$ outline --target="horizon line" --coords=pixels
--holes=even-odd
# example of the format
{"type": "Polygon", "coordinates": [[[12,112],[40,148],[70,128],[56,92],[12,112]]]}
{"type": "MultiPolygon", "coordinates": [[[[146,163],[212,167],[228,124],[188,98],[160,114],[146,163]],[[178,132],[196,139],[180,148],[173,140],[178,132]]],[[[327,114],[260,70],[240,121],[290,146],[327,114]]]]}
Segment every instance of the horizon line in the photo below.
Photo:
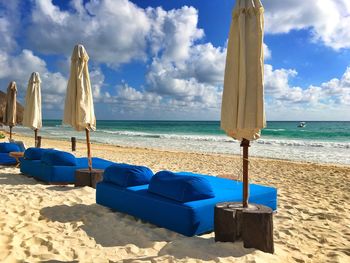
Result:
{"type": "MultiPolygon", "coordinates": [[[[220,120],[173,120],[171,119],[167,120],[161,119],[163,120],[151,119],[96,119],[96,121],[158,121],[162,122],[161,121],[167,122],[165,121],[184,122],[220,122],[220,120]]],[[[302,122],[300,121],[309,122],[350,122],[350,120],[267,120],[267,122],[302,122]]],[[[50,121],[48,120],[57,121],[61,121],[61,119],[50,118],[44,119],[46,118],[41,119],[44,121],[50,121]]]]}

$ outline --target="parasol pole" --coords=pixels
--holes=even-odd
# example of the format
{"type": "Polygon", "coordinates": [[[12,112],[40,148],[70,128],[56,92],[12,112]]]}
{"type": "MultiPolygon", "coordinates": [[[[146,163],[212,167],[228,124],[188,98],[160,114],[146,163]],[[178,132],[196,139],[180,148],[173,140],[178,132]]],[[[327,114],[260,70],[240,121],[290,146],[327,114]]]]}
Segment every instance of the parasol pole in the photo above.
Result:
{"type": "Polygon", "coordinates": [[[38,145],[38,129],[34,129],[34,133],[35,145],[33,146],[37,147],[38,145]]]}
{"type": "Polygon", "coordinates": [[[249,189],[248,170],[249,165],[248,154],[248,150],[250,146],[250,141],[246,139],[243,138],[243,139],[240,146],[243,147],[243,204],[242,202],[243,208],[247,208],[248,206],[249,189]]]}
{"type": "Polygon", "coordinates": [[[10,129],[10,140],[12,140],[12,127],[14,127],[10,125],[9,127],[10,129]]]}
{"type": "Polygon", "coordinates": [[[91,149],[90,136],[89,129],[87,128],[85,128],[86,134],[87,151],[88,159],[88,164],[89,170],[91,173],[92,169],[92,164],[91,153],[91,149]]]}

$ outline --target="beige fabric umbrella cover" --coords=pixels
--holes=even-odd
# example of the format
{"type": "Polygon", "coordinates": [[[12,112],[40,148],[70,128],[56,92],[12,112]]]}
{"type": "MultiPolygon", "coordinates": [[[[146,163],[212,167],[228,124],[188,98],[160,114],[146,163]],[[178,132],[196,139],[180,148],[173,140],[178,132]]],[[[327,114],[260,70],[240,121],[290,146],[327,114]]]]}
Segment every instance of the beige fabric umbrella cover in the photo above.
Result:
{"type": "Polygon", "coordinates": [[[12,81],[13,82],[10,82],[8,87],[7,90],[6,106],[5,110],[4,121],[5,124],[11,127],[16,125],[16,111],[17,113],[16,101],[17,91],[16,82],[12,81]]]}
{"type": "Polygon", "coordinates": [[[224,82],[221,115],[221,127],[229,136],[239,140],[245,139],[250,140],[254,140],[260,138],[260,130],[266,126],[264,107],[263,90],[263,67],[264,63],[263,48],[263,29],[264,25],[263,16],[264,11],[260,0],[237,0],[234,8],[228,43],[224,82]]]}
{"type": "Polygon", "coordinates": [[[41,98],[41,80],[38,72],[33,72],[29,80],[26,95],[25,102],[25,106],[23,118],[23,126],[29,127],[30,128],[34,130],[39,129],[42,127],[42,121],[41,98]]]}
{"type": "Polygon", "coordinates": [[[89,74],[88,67],[88,63],[89,57],[83,45],[75,45],[71,58],[70,76],[68,83],[65,104],[63,123],[66,124],[71,125],[75,130],[80,131],[87,129],[92,130],[96,130],[96,121],[94,111],[93,101],[89,74]]]}

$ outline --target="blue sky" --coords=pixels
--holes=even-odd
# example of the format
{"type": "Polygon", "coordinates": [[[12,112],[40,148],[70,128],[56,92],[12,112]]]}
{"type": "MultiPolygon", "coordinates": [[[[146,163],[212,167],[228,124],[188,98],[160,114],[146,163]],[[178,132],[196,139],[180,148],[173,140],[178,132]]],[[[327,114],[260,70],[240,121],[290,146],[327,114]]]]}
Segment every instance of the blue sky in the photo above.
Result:
{"type": "MultiPolygon", "coordinates": [[[[218,120],[220,115],[221,98],[226,51],[226,44],[235,0],[214,1],[210,0],[177,1],[107,0],[31,0],[23,1],[0,1],[0,83],[4,92],[9,81],[16,80],[19,89],[18,98],[23,103],[27,84],[31,72],[38,71],[42,76],[43,118],[61,118],[69,70],[69,60],[75,43],[83,43],[91,57],[89,62],[97,119],[159,119],[182,120],[218,120]]],[[[278,1],[274,0],[262,0],[265,10],[265,86],[266,112],[268,120],[350,120],[350,3],[346,0],[317,0],[313,1],[293,0],[278,1]]]]}

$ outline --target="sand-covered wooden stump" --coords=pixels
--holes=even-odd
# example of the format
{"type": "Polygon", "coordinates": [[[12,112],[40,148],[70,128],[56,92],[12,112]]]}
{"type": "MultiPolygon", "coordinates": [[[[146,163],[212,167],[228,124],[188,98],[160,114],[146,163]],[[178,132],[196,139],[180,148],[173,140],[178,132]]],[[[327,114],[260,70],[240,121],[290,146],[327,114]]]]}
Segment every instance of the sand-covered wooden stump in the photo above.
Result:
{"type": "Polygon", "coordinates": [[[99,169],[92,169],[90,172],[89,169],[77,169],[75,173],[75,187],[88,186],[95,188],[96,188],[96,186],[97,182],[101,181],[103,177],[103,170],[99,169]]]}
{"type": "Polygon", "coordinates": [[[241,229],[242,209],[238,209],[241,205],[241,203],[223,202],[224,203],[219,203],[215,206],[214,215],[214,223],[215,241],[226,242],[233,242],[241,239],[241,229]]]}
{"type": "Polygon", "coordinates": [[[273,212],[271,208],[261,205],[254,205],[257,209],[247,209],[243,210],[242,217],[242,237],[245,248],[255,248],[268,253],[274,253],[273,232],[273,212]]]}
{"type": "Polygon", "coordinates": [[[245,248],[255,248],[268,253],[274,253],[273,234],[273,212],[271,208],[262,205],[250,204],[248,208],[243,208],[241,203],[233,202],[222,202],[224,203],[219,203],[215,206],[214,215],[214,221],[215,241],[226,242],[234,242],[242,239],[245,248]]]}

